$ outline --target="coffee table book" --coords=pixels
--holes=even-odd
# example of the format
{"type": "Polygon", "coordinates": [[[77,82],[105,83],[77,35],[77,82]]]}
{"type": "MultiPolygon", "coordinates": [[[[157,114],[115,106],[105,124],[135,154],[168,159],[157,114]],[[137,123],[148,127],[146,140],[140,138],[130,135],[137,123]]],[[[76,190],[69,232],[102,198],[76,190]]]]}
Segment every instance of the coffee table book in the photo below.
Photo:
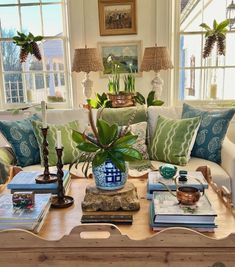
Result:
{"type": "Polygon", "coordinates": [[[35,203],[33,208],[31,209],[14,208],[12,202],[12,194],[2,194],[0,197],[0,230],[7,229],[17,228],[22,229],[38,232],[42,226],[42,222],[43,223],[49,211],[50,206],[51,202],[51,194],[35,194],[35,203]]]}
{"type": "MultiPolygon", "coordinates": [[[[165,191],[168,189],[158,182],[162,182],[168,186],[171,190],[175,191],[176,187],[175,183],[173,179],[166,179],[162,177],[159,171],[152,171],[148,173],[147,190],[147,199],[151,200],[153,195],[154,190],[155,191],[165,191]]],[[[177,182],[178,186],[183,186],[187,185],[188,186],[192,186],[202,191],[203,188],[208,190],[208,184],[202,173],[198,171],[189,171],[187,175],[187,179],[189,179],[185,182],[180,182],[177,178],[177,182]],[[202,184],[201,184],[195,179],[199,179],[202,184]]]]}
{"type": "Polygon", "coordinates": [[[175,196],[172,195],[168,192],[164,192],[158,191],[160,192],[154,192],[153,195],[152,206],[153,204],[153,222],[156,223],[180,224],[197,224],[201,225],[210,224],[214,224],[215,218],[217,215],[212,207],[206,194],[200,198],[196,205],[190,206],[183,205],[178,203],[178,201],[175,196]]]}
{"type": "MultiPolygon", "coordinates": [[[[14,176],[12,180],[7,186],[7,188],[11,190],[11,193],[18,191],[32,191],[36,193],[49,193],[56,194],[57,192],[58,183],[39,184],[35,182],[35,178],[42,173],[39,171],[31,171],[29,172],[25,171],[21,171],[14,176]]],[[[65,190],[65,192],[70,183],[71,178],[68,170],[64,170],[63,183],[65,190]]]]}

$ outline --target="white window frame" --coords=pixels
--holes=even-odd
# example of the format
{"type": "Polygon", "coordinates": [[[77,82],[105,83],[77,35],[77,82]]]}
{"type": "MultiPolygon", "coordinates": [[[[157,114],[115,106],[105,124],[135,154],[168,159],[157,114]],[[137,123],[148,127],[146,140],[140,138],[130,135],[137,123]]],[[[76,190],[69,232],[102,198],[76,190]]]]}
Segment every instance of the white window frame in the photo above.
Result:
{"type": "MultiPolygon", "coordinates": [[[[42,54],[42,60],[43,70],[35,71],[37,70],[25,71],[22,65],[22,71],[12,71],[12,73],[19,73],[23,74],[30,73],[30,74],[37,73],[43,74],[47,73],[60,74],[60,73],[64,74],[65,86],[67,94],[65,102],[60,102],[54,103],[50,102],[48,103],[49,107],[58,109],[71,108],[73,107],[73,100],[71,86],[71,70],[70,53],[69,44],[68,15],[68,5],[67,0],[55,0],[52,2],[43,2],[41,0],[37,3],[20,3],[20,0],[17,0],[17,3],[13,4],[0,4],[0,7],[18,7],[18,11],[20,22],[20,27],[19,31],[22,31],[22,21],[20,9],[21,7],[34,6],[39,6],[40,8],[41,29],[43,38],[45,40],[56,40],[60,39],[63,43],[64,65],[64,71],[55,70],[57,71],[46,71],[45,59],[42,54]],[[63,36],[57,36],[59,37],[51,36],[44,36],[42,6],[54,5],[55,4],[60,4],[62,9],[63,36]]],[[[0,110],[5,110],[9,108],[17,108],[29,105],[27,100],[26,85],[23,86],[24,93],[25,103],[6,103],[5,88],[4,73],[11,73],[11,71],[4,72],[2,58],[0,55],[0,66],[1,70],[0,75],[0,110]]],[[[12,38],[2,38],[0,35],[0,41],[12,41],[12,38]]],[[[44,75],[44,90],[46,87],[46,79],[44,75]]],[[[0,51],[1,54],[1,48],[0,51]]]]}
{"type": "MultiPolygon", "coordinates": [[[[204,67],[202,63],[203,59],[201,59],[201,65],[198,67],[193,68],[189,67],[180,68],[180,38],[182,35],[197,34],[201,34],[202,38],[201,43],[202,49],[203,47],[203,41],[205,37],[204,36],[205,32],[201,31],[187,32],[188,31],[182,32],[180,30],[180,0],[175,0],[175,10],[172,10],[174,14],[173,13],[174,19],[174,30],[173,28],[174,34],[174,89],[175,87],[174,94],[174,103],[175,105],[179,105],[181,106],[184,102],[193,104],[197,105],[201,105],[210,106],[210,105],[223,107],[224,106],[230,106],[235,104],[235,99],[223,100],[219,99],[213,100],[202,99],[194,100],[190,100],[186,99],[182,100],[179,99],[180,89],[179,82],[180,74],[180,70],[183,69],[188,70],[193,69],[197,70],[198,68],[199,70],[206,69],[218,69],[235,68],[235,64],[234,66],[227,66],[229,65],[221,66],[210,66],[204,67]]],[[[202,84],[203,80],[201,76],[200,79],[200,84],[202,84]]],[[[235,30],[232,30],[228,32],[233,32],[235,35],[235,30]]],[[[201,89],[202,91],[202,86],[201,89]]]]}

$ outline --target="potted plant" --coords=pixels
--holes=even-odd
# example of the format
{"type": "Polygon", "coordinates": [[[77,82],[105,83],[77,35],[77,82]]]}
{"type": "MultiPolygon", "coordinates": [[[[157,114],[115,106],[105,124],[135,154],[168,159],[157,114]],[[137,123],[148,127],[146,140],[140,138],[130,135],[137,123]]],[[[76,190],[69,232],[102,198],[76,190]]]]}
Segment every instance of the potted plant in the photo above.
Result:
{"type": "Polygon", "coordinates": [[[145,98],[141,93],[137,92],[136,91],[136,95],[134,96],[136,103],[141,104],[139,105],[143,105],[147,104],[147,107],[152,106],[160,106],[164,104],[164,101],[156,99],[155,98],[155,91],[150,91],[147,97],[147,99],[145,99],[145,98]]]}
{"type": "Polygon", "coordinates": [[[13,43],[17,44],[16,45],[21,47],[20,54],[20,63],[22,63],[26,61],[29,54],[31,54],[35,56],[38,61],[39,59],[39,62],[42,58],[41,55],[37,42],[42,40],[44,38],[41,36],[35,36],[31,33],[30,33],[27,35],[23,33],[17,31],[17,33],[18,35],[13,37],[13,43]]]}
{"type": "Polygon", "coordinates": [[[92,116],[91,108],[89,106],[89,116],[92,134],[83,133],[73,130],[72,137],[77,144],[78,149],[83,152],[81,156],[84,161],[84,167],[83,169],[86,176],[90,163],[92,164],[92,170],[95,180],[97,188],[105,190],[114,190],[122,188],[124,186],[128,176],[128,167],[126,162],[142,159],[141,153],[132,147],[138,136],[133,134],[129,131],[127,126],[120,130],[117,124],[110,125],[105,121],[101,119],[97,118],[97,129],[95,126],[92,116]]]}
{"type": "Polygon", "coordinates": [[[200,24],[201,27],[206,30],[205,37],[206,39],[203,52],[203,58],[205,58],[209,57],[216,42],[217,44],[217,54],[220,55],[225,55],[225,41],[226,37],[227,27],[229,24],[229,20],[227,19],[218,24],[216,20],[214,20],[213,24],[213,28],[212,28],[205,23],[200,24]]]}

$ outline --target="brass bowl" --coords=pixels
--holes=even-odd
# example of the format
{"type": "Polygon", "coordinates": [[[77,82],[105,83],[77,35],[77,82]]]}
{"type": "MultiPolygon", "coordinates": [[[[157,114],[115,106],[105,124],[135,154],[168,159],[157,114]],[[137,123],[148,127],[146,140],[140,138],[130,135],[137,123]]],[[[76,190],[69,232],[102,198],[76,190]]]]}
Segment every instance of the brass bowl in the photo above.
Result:
{"type": "Polygon", "coordinates": [[[176,193],[177,199],[179,202],[180,203],[186,205],[195,205],[199,200],[201,195],[200,190],[194,187],[188,186],[182,186],[180,187],[179,187],[176,193]]]}

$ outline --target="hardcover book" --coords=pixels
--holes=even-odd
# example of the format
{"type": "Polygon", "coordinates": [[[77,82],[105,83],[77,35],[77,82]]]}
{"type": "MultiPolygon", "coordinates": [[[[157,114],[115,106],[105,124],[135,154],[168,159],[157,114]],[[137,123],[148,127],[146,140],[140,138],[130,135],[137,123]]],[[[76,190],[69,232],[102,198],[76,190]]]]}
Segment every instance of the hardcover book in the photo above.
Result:
{"type": "MultiPolygon", "coordinates": [[[[147,186],[148,192],[155,191],[167,191],[166,187],[165,187],[161,184],[158,182],[162,182],[168,186],[172,190],[176,190],[176,186],[174,180],[172,179],[166,179],[161,176],[160,172],[156,171],[153,171],[148,173],[148,182],[147,186]]],[[[204,189],[208,189],[208,184],[204,177],[202,173],[198,171],[192,171],[187,173],[187,181],[185,182],[181,182],[177,180],[178,186],[192,186],[202,191],[202,184],[204,189]],[[201,184],[196,179],[200,180],[201,184]]]]}
{"type": "Polygon", "coordinates": [[[10,194],[2,194],[4,195],[0,195],[0,229],[18,228],[30,230],[33,230],[43,218],[45,216],[49,209],[50,205],[51,194],[36,194],[35,197],[35,203],[33,208],[32,209],[28,209],[14,208],[12,202],[12,195],[10,194]]]}
{"type": "Polygon", "coordinates": [[[188,206],[180,204],[179,203],[176,197],[172,195],[168,192],[164,192],[158,191],[160,192],[154,192],[153,195],[154,219],[154,223],[177,223],[206,224],[210,224],[214,223],[215,218],[217,215],[212,207],[210,202],[206,195],[202,196],[196,205],[188,206]]]}
{"type": "MultiPolygon", "coordinates": [[[[7,188],[12,190],[11,191],[12,193],[18,191],[33,191],[36,193],[51,193],[56,194],[58,185],[57,181],[56,183],[40,184],[36,183],[35,178],[39,175],[43,173],[39,171],[28,171],[30,172],[24,171],[20,171],[22,172],[17,173],[12,180],[7,186],[7,188]]],[[[68,184],[70,179],[70,175],[68,170],[64,170],[63,182],[64,188],[68,184]]]]}

